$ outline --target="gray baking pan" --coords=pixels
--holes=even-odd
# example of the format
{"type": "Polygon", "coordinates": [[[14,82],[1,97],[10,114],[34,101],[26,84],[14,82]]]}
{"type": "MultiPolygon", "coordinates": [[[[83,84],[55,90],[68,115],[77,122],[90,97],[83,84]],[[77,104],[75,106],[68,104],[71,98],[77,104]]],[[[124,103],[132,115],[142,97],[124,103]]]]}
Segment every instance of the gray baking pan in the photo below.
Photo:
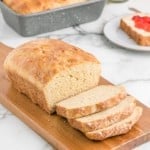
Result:
{"type": "Polygon", "coordinates": [[[75,25],[81,24],[95,20],[99,17],[104,7],[105,3],[106,0],[88,0],[85,2],[79,3],[68,6],[55,9],[33,14],[28,15],[24,15],[18,14],[9,8],[1,1],[0,2],[0,6],[3,16],[3,17],[7,24],[11,27],[22,36],[30,36],[38,34],[57,30],[75,25]]]}

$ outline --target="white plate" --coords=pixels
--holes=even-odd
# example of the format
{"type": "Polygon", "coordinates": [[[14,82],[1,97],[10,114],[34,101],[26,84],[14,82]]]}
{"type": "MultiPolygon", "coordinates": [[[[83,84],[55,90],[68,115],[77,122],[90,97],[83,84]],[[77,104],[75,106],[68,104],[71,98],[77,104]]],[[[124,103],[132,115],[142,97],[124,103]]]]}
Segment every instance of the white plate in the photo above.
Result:
{"type": "Polygon", "coordinates": [[[140,51],[150,51],[150,46],[140,46],[133,40],[124,32],[119,28],[119,25],[121,17],[116,17],[118,18],[115,18],[111,20],[105,25],[104,30],[104,35],[113,43],[117,45],[131,50],[140,51]]]}

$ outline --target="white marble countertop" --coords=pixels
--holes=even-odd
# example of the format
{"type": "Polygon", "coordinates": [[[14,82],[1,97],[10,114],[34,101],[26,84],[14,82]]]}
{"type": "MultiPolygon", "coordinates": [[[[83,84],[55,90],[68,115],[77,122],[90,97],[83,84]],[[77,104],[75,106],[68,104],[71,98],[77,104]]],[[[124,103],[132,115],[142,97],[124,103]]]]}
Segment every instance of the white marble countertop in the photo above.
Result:
{"type": "MultiPolygon", "coordinates": [[[[143,103],[149,107],[150,107],[150,68],[149,70],[150,62],[150,52],[139,52],[127,50],[123,48],[117,46],[109,42],[104,36],[102,30],[105,23],[112,18],[116,16],[122,15],[126,13],[130,13],[127,6],[130,1],[123,3],[108,3],[105,8],[101,17],[97,20],[93,22],[78,26],[65,29],[28,38],[22,37],[16,33],[10,28],[6,24],[3,19],[0,12],[0,41],[10,46],[14,47],[26,41],[36,38],[43,37],[47,37],[58,38],[73,44],[90,52],[94,54],[102,63],[102,73],[104,77],[115,84],[123,84],[127,89],[129,93],[137,98],[143,103]]],[[[36,133],[0,104],[0,149],[3,150],[51,150],[53,149],[51,145],[36,133]]],[[[146,150],[150,149],[150,142],[149,142],[136,148],[138,150],[146,150]]]]}

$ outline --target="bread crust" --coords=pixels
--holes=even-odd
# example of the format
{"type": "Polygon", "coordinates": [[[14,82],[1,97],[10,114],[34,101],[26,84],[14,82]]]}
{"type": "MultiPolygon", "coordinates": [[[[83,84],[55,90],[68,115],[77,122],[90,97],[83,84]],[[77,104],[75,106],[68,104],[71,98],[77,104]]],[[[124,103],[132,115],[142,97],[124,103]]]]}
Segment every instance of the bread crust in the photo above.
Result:
{"type": "Polygon", "coordinates": [[[86,132],[85,134],[89,139],[94,140],[103,140],[109,137],[115,136],[118,135],[124,134],[130,131],[134,124],[138,121],[142,114],[142,108],[138,106],[134,109],[134,112],[127,118],[123,120],[118,123],[114,124],[113,125],[106,128],[100,129],[101,130],[97,130],[90,132],[86,132]]]}
{"type": "Polygon", "coordinates": [[[138,44],[144,46],[150,46],[150,36],[144,36],[137,32],[132,29],[132,27],[127,24],[126,23],[123,19],[123,17],[120,22],[120,27],[124,32],[128,34],[128,36],[129,36],[138,44]]]}
{"type": "Polygon", "coordinates": [[[110,108],[116,105],[125,98],[127,94],[125,90],[122,86],[120,86],[121,90],[121,91],[118,95],[114,95],[116,96],[110,98],[105,101],[98,103],[92,106],[87,106],[82,108],[82,107],[70,109],[66,109],[66,108],[58,104],[57,104],[56,108],[57,114],[69,119],[73,118],[77,118],[89,115],[90,114],[105,110],[105,109],[110,108]]]}
{"type": "Polygon", "coordinates": [[[87,132],[96,130],[107,127],[126,118],[130,115],[131,115],[131,114],[136,106],[135,99],[136,98],[134,98],[130,96],[131,97],[127,97],[130,99],[128,106],[127,106],[123,108],[121,109],[123,110],[116,110],[116,112],[111,112],[111,114],[107,114],[105,117],[101,117],[96,119],[94,119],[90,121],[87,120],[86,122],[84,121],[78,120],[81,118],[73,119],[68,119],[69,122],[71,126],[83,132],[87,132]]]}
{"type": "Polygon", "coordinates": [[[52,107],[51,109],[47,107],[49,106],[48,105],[44,94],[42,90],[41,90],[31,83],[23,78],[24,77],[19,76],[14,72],[12,72],[8,71],[7,74],[12,83],[13,87],[15,87],[15,89],[16,89],[21,93],[25,94],[27,96],[31,98],[29,99],[31,99],[33,103],[40,105],[41,108],[45,110],[49,113],[53,112],[54,111],[52,107]]]}
{"type": "Polygon", "coordinates": [[[56,8],[61,7],[72,4],[86,1],[84,0],[3,0],[4,3],[9,7],[16,12],[20,14],[25,14],[23,15],[34,13],[41,12],[47,10],[56,8]]]}
{"type": "Polygon", "coordinates": [[[42,87],[46,84],[55,76],[59,73],[74,66],[82,64],[89,62],[93,62],[94,63],[99,64],[99,61],[92,55],[74,46],[67,44],[64,42],[59,40],[49,39],[38,39],[40,40],[35,40],[24,44],[15,49],[8,55],[6,60],[4,64],[5,69],[8,70],[12,70],[15,68],[12,66],[16,66],[18,70],[18,74],[19,73],[23,72],[24,76],[26,75],[31,77],[31,79],[34,83],[34,80],[38,81],[40,87],[44,88],[42,87]],[[35,67],[30,67],[33,66],[35,67]]]}
{"type": "MultiPolygon", "coordinates": [[[[84,72],[82,68],[81,68],[79,73],[75,76],[80,79],[73,81],[79,84],[81,80],[85,80],[84,84],[79,91],[76,89],[72,90],[72,95],[65,95],[64,93],[64,98],[68,98],[68,97],[93,87],[94,86],[98,85],[99,81],[100,71],[99,61],[92,55],[78,48],[59,40],[49,39],[40,39],[28,42],[18,47],[12,51],[10,53],[6,58],[4,64],[4,68],[12,82],[14,87],[19,91],[27,95],[33,102],[38,104],[45,110],[49,113],[52,113],[55,109],[55,101],[59,101],[63,100],[58,93],[58,97],[49,97],[55,92],[51,92],[52,89],[57,92],[59,83],[54,84],[57,79],[58,79],[59,75],[63,76],[65,71],[70,75],[67,70],[75,69],[79,66],[84,66],[84,72]],[[94,79],[89,79],[83,75],[88,71],[86,67],[88,64],[96,65],[97,70],[93,73],[94,79]],[[55,88],[51,87],[51,90],[49,87],[52,81],[55,88]],[[82,76],[78,76],[80,72],[82,76]]],[[[66,85],[70,84],[71,78],[70,76],[67,83],[69,84],[62,83],[59,88],[63,91],[63,87],[69,87],[66,85]]],[[[72,78],[76,75],[72,74],[72,78]]],[[[90,71],[87,73],[89,74],[92,72],[90,71]]]]}

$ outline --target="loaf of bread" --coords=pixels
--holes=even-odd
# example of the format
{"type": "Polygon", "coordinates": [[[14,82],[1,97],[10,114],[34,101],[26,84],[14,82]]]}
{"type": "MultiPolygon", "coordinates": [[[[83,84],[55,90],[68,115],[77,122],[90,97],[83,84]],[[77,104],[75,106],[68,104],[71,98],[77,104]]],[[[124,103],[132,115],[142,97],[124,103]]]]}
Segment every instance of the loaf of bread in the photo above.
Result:
{"type": "Polygon", "coordinates": [[[104,110],[113,106],[116,105],[125,98],[127,94],[126,93],[125,89],[121,86],[105,85],[101,85],[94,88],[79,94],[75,96],[62,101],[57,103],[56,105],[56,109],[57,113],[58,114],[64,117],[69,119],[72,118],[77,118],[81,117],[104,110]]]}
{"type": "Polygon", "coordinates": [[[136,106],[135,99],[135,98],[131,96],[127,96],[126,98],[117,105],[111,108],[104,110],[104,111],[93,114],[83,117],[74,119],[70,119],[68,120],[71,126],[83,132],[88,132],[100,129],[105,128],[111,125],[124,119],[130,115],[132,115],[131,114],[136,106]]]}
{"type": "Polygon", "coordinates": [[[40,12],[52,9],[61,7],[77,3],[86,1],[84,0],[3,0],[4,3],[10,8],[16,12],[20,14],[25,14],[23,15],[30,14],[40,12]]]}
{"type": "Polygon", "coordinates": [[[89,132],[85,132],[85,134],[89,139],[96,140],[103,140],[109,137],[115,136],[118,135],[124,134],[130,131],[134,124],[138,121],[142,114],[142,108],[138,106],[134,109],[134,110],[132,114],[128,117],[108,127],[93,131],[89,132]]]}
{"type": "Polygon", "coordinates": [[[99,84],[100,72],[100,64],[98,60],[92,55],[78,48],[59,40],[49,39],[41,39],[29,42],[28,42],[18,47],[11,52],[6,58],[4,63],[4,67],[9,77],[12,82],[12,84],[16,89],[22,93],[26,94],[34,103],[38,104],[45,110],[50,113],[55,112],[55,104],[60,101],[89,89],[94,87],[99,84]]]}
{"type": "Polygon", "coordinates": [[[144,46],[150,46],[150,14],[149,14],[137,13],[139,14],[128,15],[121,18],[120,24],[120,28],[138,44],[144,46]],[[134,21],[136,19],[132,17],[137,17],[137,26],[134,21]],[[138,26],[140,27],[137,27],[138,26]]]}

